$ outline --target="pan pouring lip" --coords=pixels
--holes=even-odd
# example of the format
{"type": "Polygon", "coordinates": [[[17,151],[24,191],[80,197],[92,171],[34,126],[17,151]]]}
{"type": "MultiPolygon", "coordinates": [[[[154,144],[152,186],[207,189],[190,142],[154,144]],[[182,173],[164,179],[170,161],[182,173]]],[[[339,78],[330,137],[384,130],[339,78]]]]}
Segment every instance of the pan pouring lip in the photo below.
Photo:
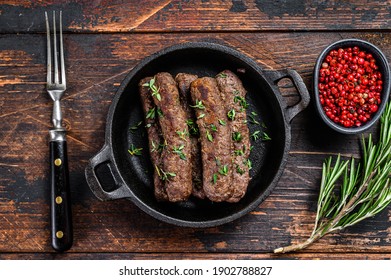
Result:
{"type": "MultiPolygon", "coordinates": [[[[209,42],[195,42],[171,46],[144,59],[127,75],[119,87],[108,112],[106,127],[105,142],[102,149],[90,159],[85,172],[87,181],[93,193],[99,200],[112,200],[126,197],[148,214],[162,221],[176,225],[196,228],[217,226],[234,220],[254,210],[270,193],[277,184],[286,164],[291,140],[290,123],[294,117],[308,106],[309,96],[307,89],[298,73],[291,69],[277,70],[264,70],[247,56],[229,47],[209,42]],[[159,72],[168,72],[174,75],[181,72],[195,74],[199,76],[213,76],[225,69],[229,69],[237,74],[248,93],[246,99],[249,105],[247,111],[248,115],[254,112],[258,118],[256,123],[266,124],[267,132],[272,141],[255,141],[250,156],[252,163],[251,178],[246,195],[238,203],[216,203],[195,198],[179,203],[159,202],[155,199],[153,191],[153,169],[148,152],[147,132],[142,125],[135,134],[130,128],[144,119],[143,112],[138,93],[138,83],[142,78],[154,75],[159,72]],[[286,106],[276,82],[286,77],[292,81],[300,97],[300,101],[292,106],[286,106]],[[131,144],[143,148],[143,156],[129,156],[128,149],[131,144]],[[104,183],[108,177],[112,178],[112,184],[104,183]],[[106,168],[108,172],[101,172],[106,168]]],[[[250,134],[259,128],[256,124],[248,122],[250,134]]]]}

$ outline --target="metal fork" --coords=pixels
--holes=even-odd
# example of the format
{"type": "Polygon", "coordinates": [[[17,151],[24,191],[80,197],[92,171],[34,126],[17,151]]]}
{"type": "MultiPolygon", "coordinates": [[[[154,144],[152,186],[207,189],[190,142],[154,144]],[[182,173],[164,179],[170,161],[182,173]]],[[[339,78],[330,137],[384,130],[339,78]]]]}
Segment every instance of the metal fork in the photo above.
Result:
{"type": "Polygon", "coordinates": [[[63,44],[62,27],[62,13],[60,10],[59,17],[59,41],[60,53],[57,52],[56,17],[56,13],[53,11],[53,59],[52,59],[51,40],[49,21],[47,13],[45,12],[47,35],[47,90],[54,103],[52,117],[53,129],[50,130],[50,161],[51,207],[51,227],[52,247],[58,251],[63,251],[67,250],[72,246],[73,240],[72,220],[70,194],[66,136],[66,131],[62,124],[62,117],[60,101],[66,89],[66,81],[63,44]],[[54,60],[54,74],[53,71],[52,60],[54,60]],[[60,60],[60,67],[58,61],[58,55],[60,60]]]}

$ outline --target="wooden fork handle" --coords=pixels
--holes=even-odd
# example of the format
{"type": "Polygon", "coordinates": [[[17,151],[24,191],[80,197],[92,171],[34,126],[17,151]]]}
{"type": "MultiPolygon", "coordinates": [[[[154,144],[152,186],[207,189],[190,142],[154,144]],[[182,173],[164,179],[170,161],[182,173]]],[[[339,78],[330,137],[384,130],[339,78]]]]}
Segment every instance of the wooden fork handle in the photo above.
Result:
{"type": "Polygon", "coordinates": [[[50,141],[50,158],[51,178],[50,182],[51,186],[51,225],[52,247],[57,251],[66,251],[72,246],[73,240],[73,232],[72,221],[71,206],[69,182],[68,160],[67,155],[67,146],[66,141],[50,141]]]}

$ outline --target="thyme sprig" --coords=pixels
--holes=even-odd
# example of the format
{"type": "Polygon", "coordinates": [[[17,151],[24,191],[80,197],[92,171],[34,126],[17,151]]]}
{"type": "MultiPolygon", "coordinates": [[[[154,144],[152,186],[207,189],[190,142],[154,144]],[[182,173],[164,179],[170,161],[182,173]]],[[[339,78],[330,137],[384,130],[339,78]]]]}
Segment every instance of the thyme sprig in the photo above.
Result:
{"type": "Polygon", "coordinates": [[[188,119],[186,122],[186,123],[188,126],[189,131],[190,135],[197,136],[199,135],[199,131],[198,127],[195,122],[191,119],[188,119]]]}
{"type": "Polygon", "coordinates": [[[187,129],[186,128],[182,131],[178,130],[177,132],[176,130],[177,135],[182,139],[186,141],[187,141],[186,138],[189,137],[189,133],[187,129]]]}
{"type": "Polygon", "coordinates": [[[173,152],[179,155],[180,159],[185,160],[186,160],[186,156],[183,152],[183,150],[185,146],[184,144],[181,144],[179,147],[173,146],[173,152]]]}
{"type": "Polygon", "coordinates": [[[176,173],[165,171],[161,168],[160,168],[156,165],[155,164],[155,168],[157,172],[157,173],[161,180],[166,181],[170,181],[170,178],[176,177],[176,173]]]}
{"type": "Polygon", "coordinates": [[[130,127],[130,132],[133,133],[140,127],[143,122],[144,121],[139,121],[138,123],[130,127]]]}
{"type": "Polygon", "coordinates": [[[197,99],[196,102],[196,104],[194,105],[190,105],[190,107],[197,108],[201,110],[204,110],[205,108],[205,107],[202,102],[202,101],[197,99]]]}
{"type": "Polygon", "coordinates": [[[149,87],[150,90],[152,94],[152,96],[155,96],[159,102],[160,100],[161,102],[161,96],[159,92],[159,88],[155,85],[155,78],[153,78],[148,82],[143,84],[143,86],[148,87],[149,87]]]}
{"type": "Polygon", "coordinates": [[[391,104],[389,102],[380,120],[380,135],[378,143],[374,144],[371,133],[367,139],[362,138],[362,157],[360,163],[356,164],[355,159],[343,161],[339,155],[332,167],[332,157],[327,159],[323,164],[322,177],[317,210],[313,232],[309,238],[302,243],[274,249],[274,253],[283,253],[300,250],[305,248],[325,235],[352,226],[365,219],[372,217],[381,211],[389,205],[391,200],[391,104]]]}
{"type": "Polygon", "coordinates": [[[142,155],[142,152],[140,152],[144,149],[142,148],[137,148],[132,144],[131,143],[129,150],[128,148],[128,153],[132,156],[136,156],[134,155],[138,156],[142,155]]]}

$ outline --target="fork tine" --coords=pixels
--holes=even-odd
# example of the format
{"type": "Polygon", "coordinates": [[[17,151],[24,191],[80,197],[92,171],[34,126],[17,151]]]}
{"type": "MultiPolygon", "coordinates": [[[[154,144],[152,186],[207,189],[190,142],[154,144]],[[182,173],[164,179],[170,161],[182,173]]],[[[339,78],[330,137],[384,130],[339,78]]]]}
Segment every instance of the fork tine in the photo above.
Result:
{"type": "Polygon", "coordinates": [[[46,11],[45,13],[46,22],[47,36],[47,83],[50,84],[52,83],[51,74],[52,61],[51,58],[51,52],[50,35],[50,30],[48,16],[46,11]]]}
{"type": "Polygon", "coordinates": [[[57,45],[56,32],[56,24],[55,15],[55,11],[53,11],[53,31],[54,35],[53,38],[54,52],[53,57],[54,55],[54,82],[55,84],[59,84],[59,80],[58,65],[57,45]]]}
{"type": "Polygon", "coordinates": [[[66,85],[65,64],[64,61],[63,41],[62,26],[62,11],[60,11],[60,50],[61,74],[61,83],[65,85],[66,85]]]}

